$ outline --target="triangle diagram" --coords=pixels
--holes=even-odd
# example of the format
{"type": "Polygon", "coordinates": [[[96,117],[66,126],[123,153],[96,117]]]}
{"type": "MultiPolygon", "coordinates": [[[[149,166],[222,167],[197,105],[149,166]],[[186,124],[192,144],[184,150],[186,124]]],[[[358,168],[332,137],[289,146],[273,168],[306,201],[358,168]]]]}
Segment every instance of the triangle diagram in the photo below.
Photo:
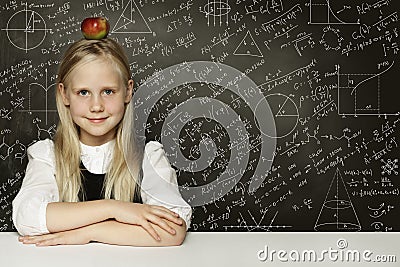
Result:
{"type": "Polygon", "coordinates": [[[242,40],[238,46],[235,50],[233,54],[236,55],[244,55],[258,57],[263,57],[263,55],[260,50],[257,44],[254,40],[249,30],[248,30],[245,36],[242,40]]]}
{"type": "Polygon", "coordinates": [[[112,33],[152,33],[151,29],[140,11],[137,6],[134,0],[129,0],[129,1],[123,10],[121,14],[111,32],[112,33]]]}
{"type": "Polygon", "coordinates": [[[30,11],[29,20],[28,19],[28,15],[26,15],[26,25],[25,32],[30,33],[34,33],[36,29],[41,30],[43,30],[44,28],[44,26],[42,26],[42,29],[40,29],[40,25],[36,26],[34,25],[37,24],[43,24],[44,22],[40,15],[33,11],[30,11]]]}
{"type": "Polygon", "coordinates": [[[283,117],[296,116],[297,118],[298,114],[297,109],[291,100],[290,101],[288,97],[286,97],[285,101],[282,103],[278,104],[278,108],[279,108],[275,115],[277,117],[283,117]]]}
{"type": "Polygon", "coordinates": [[[26,30],[25,28],[26,32],[27,32],[31,33],[35,31],[35,27],[34,22],[35,24],[34,12],[32,12],[30,16],[29,20],[26,25],[26,30]]]}

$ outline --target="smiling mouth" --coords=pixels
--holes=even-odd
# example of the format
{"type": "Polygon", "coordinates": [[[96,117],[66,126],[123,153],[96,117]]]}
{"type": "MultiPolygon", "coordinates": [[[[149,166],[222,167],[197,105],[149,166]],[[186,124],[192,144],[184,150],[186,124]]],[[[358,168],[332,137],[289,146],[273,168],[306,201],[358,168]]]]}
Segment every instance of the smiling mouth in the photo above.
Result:
{"type": "Polygon", "coordinates": [[[100,123],[106,120],[108,118],[88,118],[89,121],[93,123],[100,123]]]}

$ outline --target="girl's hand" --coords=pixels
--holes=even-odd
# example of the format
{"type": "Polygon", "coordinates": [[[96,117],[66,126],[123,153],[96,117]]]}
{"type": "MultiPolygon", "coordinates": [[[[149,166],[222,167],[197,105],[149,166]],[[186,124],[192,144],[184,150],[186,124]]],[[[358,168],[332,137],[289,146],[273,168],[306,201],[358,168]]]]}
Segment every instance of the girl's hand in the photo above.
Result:
{"type": "Polygon", "coordinates": [[[55,233],[53,233],[35,236],[21,236],[17,239],[24,244],[34,244],[37,246],[44,246],[67,245],[77,245],[86,244],[91,241],[87,233],[81,229],[75,229],[73,230],[66,231],[55,233]]]}
{"type": "Polygon", "coordinates": [[[139,225],[143,227],[155,240],[161,240],[158,234],[153,227],[151,223],[155,224],[173,235],[176,233],[174,229],[166,223],[165,219],[178,225],[182,225],[183,221],[178,214],[166,208],[161,206],[117,201],[116,205],[116,209],[113,210],[114,217],[116,221],[123,223],[139,225]]]}

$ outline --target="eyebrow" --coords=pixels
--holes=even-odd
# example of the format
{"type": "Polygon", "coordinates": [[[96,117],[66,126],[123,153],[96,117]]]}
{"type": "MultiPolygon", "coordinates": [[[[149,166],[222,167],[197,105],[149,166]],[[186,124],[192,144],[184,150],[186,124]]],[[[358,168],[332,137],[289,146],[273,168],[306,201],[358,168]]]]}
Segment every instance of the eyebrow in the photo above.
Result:
{"type": "MultiPolygon", "coordinates": [[[[108,89],[112,89],[117,90],[115,89],[120,89],[121,87],[117,85],[106,85],[108,86],[103,86],[99,89],[101,90],[108,89]]],[[[81,87],[73,87],[70,89],[74,91],[85,90],[93,90],[89,87],[83,86],[81,87]]]]}

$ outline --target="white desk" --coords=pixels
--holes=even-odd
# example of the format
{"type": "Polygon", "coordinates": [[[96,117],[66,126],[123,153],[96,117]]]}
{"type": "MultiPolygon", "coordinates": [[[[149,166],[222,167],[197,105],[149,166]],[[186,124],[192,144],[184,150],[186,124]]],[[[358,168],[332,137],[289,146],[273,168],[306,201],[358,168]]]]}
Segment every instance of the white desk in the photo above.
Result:
{"type": "MultiPolygon", "coordinates": [[[[194,267],[201,266],[207,267],[238,266],[243,267],[260,266],[375,266],[389,267],[394,266],[400,266],[400,233],[273,233],[269,232],[261,233],[229,233],[225,232],[213,233],[202,233],[194,232],[188,234],[184,244],[179,247],[150,248],[138,247],[126,247],[92,243],[87,245],[79,246],[59,246],[42,248],[31,245],[24,245],[17,242],[17,233],[0,233],[0,267],[25,266],[33,267],[54,266],[59,267],[66,266],[89,267],[148,266],[194,267]],[[380,263],[366,262],[361,258],[359,263],[351,261],[356,257],[351,252],[363,254],[367,250],[372,251],[366,255],[373,259],[378,255],[394,255],[397,259],[386,257],[393,262],[380,263]],[[328,251],[323,255],[324,261],[316,262],[308,260],[312,249],[319,259],[323,250],[331,251],[333,259],[340,253],[346,252],[350,261],[344,261],[339,258],[335,262],[329,259],[328,251]],[[257,255],[260,250],[265,250],[265,246],[268,246],[268,252],[281,250],[286,252],[286,257],[282,251],[280,255],[282,260],[287,259],[287,262],[283,262],[278,258],[277,251],[273,256],[273,261],[269,258],[265,261],[260,261],[257,255]],[[291,261],[297,255],[305,255],[305,260],[298,262],[291,261]]],[[[261,252],[260,257],[266,257],[261,252]]]]}

